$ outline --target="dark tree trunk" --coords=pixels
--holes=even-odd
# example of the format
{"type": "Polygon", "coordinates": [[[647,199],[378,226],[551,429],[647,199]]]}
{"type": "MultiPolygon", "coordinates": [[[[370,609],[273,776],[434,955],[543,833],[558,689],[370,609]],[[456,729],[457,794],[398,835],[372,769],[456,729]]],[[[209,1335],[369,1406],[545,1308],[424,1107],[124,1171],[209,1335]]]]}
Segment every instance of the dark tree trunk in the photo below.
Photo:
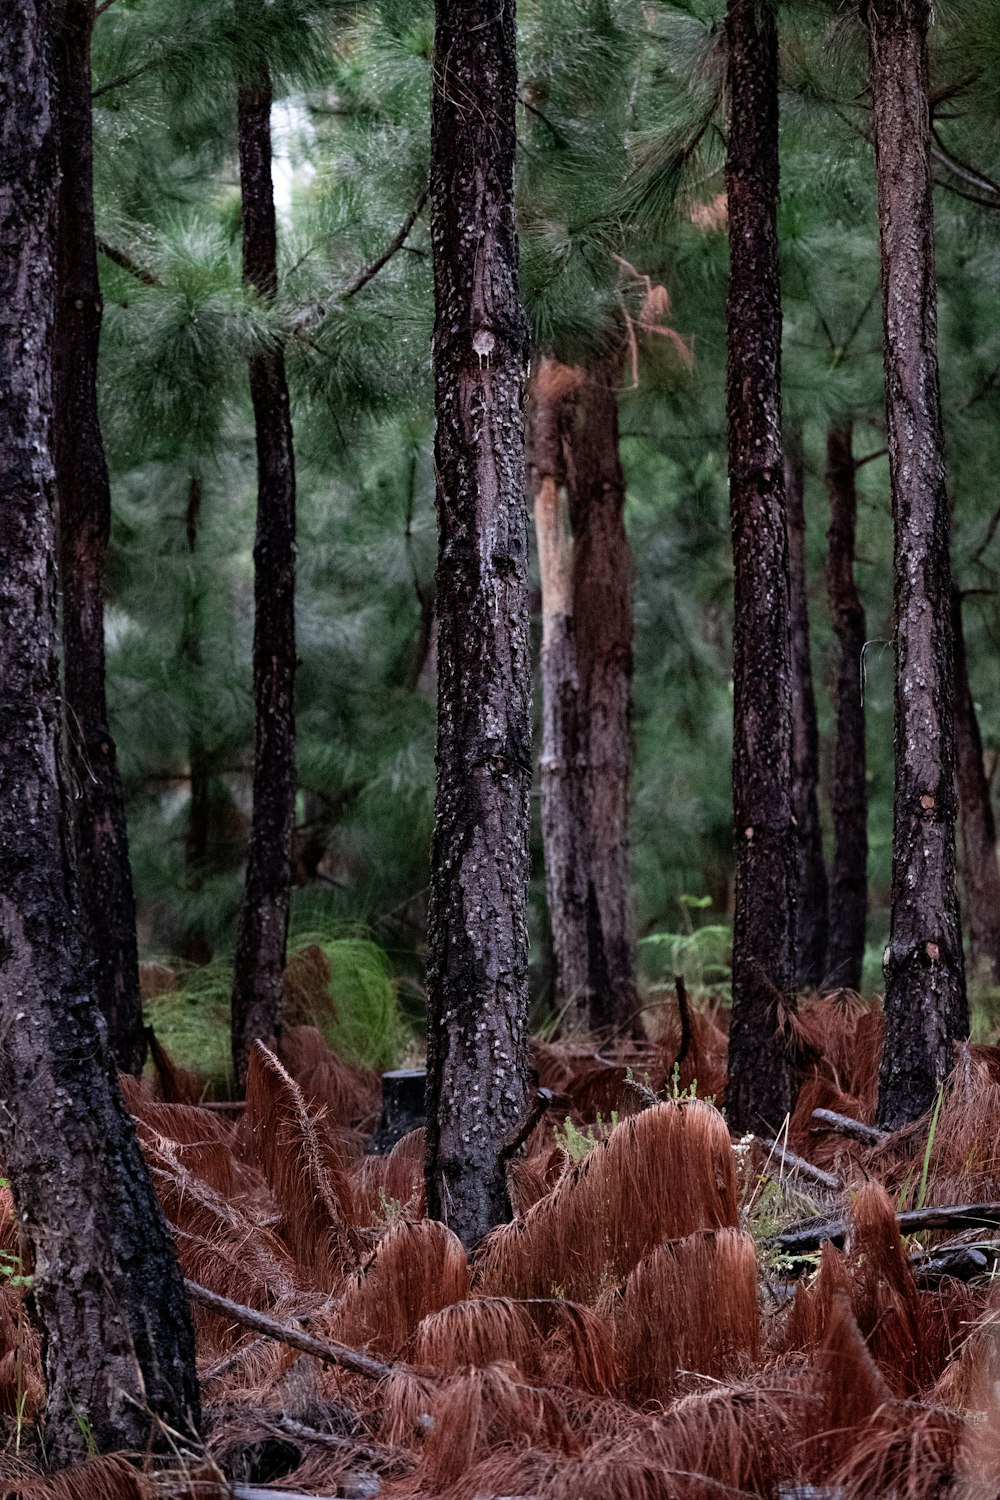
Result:
{"type": "Polygon", "coordinates": [[[754,0],[729,0],[727,23],[730,125],[727,167],[730,243],[727,394],[730,495],[735,577],[733,802],[736,843],[736,885],[733,957],[733,997],[726,1104],[732,1129],[777,1128],[794,1103],[792,1074],[782,1011],[794,1001],[797,856],[792,800],[792,695],[789,626],[789,582],[780,415],[781,304],[776,219],[778,188],[777,30],[773,9],[754,0]]]}
{"type": "Polygon", "coordinates": [[[957,777],[961,824],[961,870],[965,899],[969,954],[973,968],[988,965],[996,981],[1000,983],[1000,867],[998,863],[996,830],[976,709],[970,685],[963,627],[961,594],[956,588],[952,594],[955,683],[955,726],[957,777]]]}
{"type": "Polygon", "coordinates": [[[857,509],[856,474],[850,422],[828,429],[826,478],[830,511],[827,566],[827,590],[830,615],[838,649],[834,694],[835,726],[834,769],[830,795],[834,840],[830,897],[830,933],[827,976],[829,985],[860,990],[867,920],[867,802],[865,722],[862,689],[862,660],[866,634],[865,614],[854,576],[857,509]]]}
{"type": "Polygon", "coordinates": [[[566,489],[565,440],[580,373],[544,357],[533,380],[528,407],[528,454],[541,587],[542,619],[540,678],[542,713],[542,741],[540,759],[541,824],[554,966],[554,1003],[569,1028],[588,1030],[593,1021],[588,912],[588,897],[591,844],[587,804],[587,768],[574,632],[572,546],[566,489]]]}
{"type": "Polygon", "coordinates": [[[627,1026],[637,1010],[633,920],[629,874],[628,831],[631,769],[632,605],[632,560],[624,523],[625,481],[620,459],[617,391],[621,374],[621,359],[612,357],[592,366],[580,382],[567,439],[567,472],[570,522],[572,530],[572,607],[585,766],[585,790],[590,842],[587,905],[591,1023],[598,1030],[627,1026]]]}
{"type": "Polygon", "coordinates": [[[786,519],[788,532],[792,682],[792,715],[793,803],[797,828],[798,857],[797,982],[801,988],[818,988],[825,977],[828,933],[828,888],[818,804],[819,742],[810,648],[806,559],[805,482],[801,433],[795,428],[786,435],[785,468],[786,519]]]}
{"type": "Polygon", "coordinates": [[[128,851],[124,799],[105,698],[104,576],[111,521],[111,497],[97,407],[97,361],[103,307],[98,276],[93,207],[90,44],[94,17],[94,0],[64,0],[58,39],[58,93],[60,165],[56,262],[57,284],[54,362],[54,451],[58,504],[62,594],[66,734],[81,905],[94,966],[95,985],[119,1068],[134,1075],[142,1072],[146,1043],[139,989],[134,895],[128,851]]]}
{"type": "Polygon", "coordinates": [[[502,1148],[524,1114],[527,993],[527,900],[531,729],[522,399],[527,334],[518,294],[518,258],[513,191],[517,89],[515,5],[497,7],[492,0],[437,0],[432,105],[431,184],[436,317],[434,339],[439,548],[437,579],[438,653],[437,785],[428,931],[427,1193],[429,1214],[446,1220],[468,1246],[510,1213],[502,1148]]]}
{"type": "MultiPolygon", "coordinates": [[[[211,767],[202,725],[199,694],[196,690],[188,749],[190,794],[185,849],[188,888],[195,892],[201,889],[207,869],[211,832],[211,767]]],[[[183,668],[197,685],[203,665],[203,584],[198,574],[198,544],[203,490],[200,475],[193,471],[189,478],[185,520],[185,537],[190,563],[190,572],[185,584],[183,624],[179,652],[183,668]]],[[[199,923],[184,931],[180,957],[194,964],[207,964],[212,959],[212,947],[199,923]]]]}
{"type": "MultiPolygon", "coordinates": [[[[276,346],[252,357],[249,372],[258,459],[258,499],[255,550],[255,622],[253,664],[255,712],[255,745],[252,828],[236,950],[232,1002],[232,1047],[236,1079],[243,1086],[250,1050],[258,1039],[272,1047],[280,1030],[291,879],[291,858],[296,792],[294,701],[295,669],[295,479],[291,420],[283,351],[276,346]]],[[[276,226],[271,173],[271,84],[265,65],[254,76],[241,79],[238,97],[238,129],[243,217],[243,279],[264,301],[272,301],[277,291],[276,226]]],[[[238,0],[237,14],[245,17],[255,0],[238,0]]]]}
{"type": "Polygon", "coordinates": [[[46,1449],[51,1460],[60,1463],[89,1448],[143,1450],[160,1431],[151,1414],[180,1431],[197,1425],[199,1401],[189,1312],[172,1244],[140,1153],[133,1124],[124,1113],[78,934],[74,859],[60,755],[60,685],[55,590],[55,494],[51,422],[58,156],[55,112],[54,13],[47,0],[22,0],[6,10],[0,32],[0,107],[3,113],[4,164],[0,198],[0,643],[0,1098],[0,1145],[33,1270],[32,1308],[42,1333],[47,1391],[46,1449]]]}
{"type": "Polygon", "coordinates": [[[949,529],[938,376],[927,50],[928,0],[868,0],[868,19],[882,270],[886,398],[894,528],[895,773],[891,928],[885,963],[885,1038],[880,1079],[878,1123],[890,1129],[917,1118],[933,1104],[937,1089],[951,1066],[953,1040],[968,1032],[968,1015],[955,878],[954,694],[951,625],[949,529]]]}

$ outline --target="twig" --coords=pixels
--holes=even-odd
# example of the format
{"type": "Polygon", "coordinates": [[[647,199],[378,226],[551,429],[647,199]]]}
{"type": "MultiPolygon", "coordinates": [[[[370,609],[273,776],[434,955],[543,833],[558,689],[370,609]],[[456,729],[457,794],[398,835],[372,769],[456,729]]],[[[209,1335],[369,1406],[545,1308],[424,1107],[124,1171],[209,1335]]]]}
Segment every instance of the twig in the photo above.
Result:
{"type": "Polygon", "coordinates": [[[382,1380],[390,1374],[394,1367],[346,1346],[330,1343],[300,1329],[291,1327],[266,1314],[230,1300],[186,1278],[185,1283],[186,1292],[193,1302],[225,1316],[256,1332],[331,1364],[339,1365],[353,1373],[372,1380],[382,1380]]]}
{"type": "Polygon", "coordinates": [[[869,463],[880,459],[888,454],[888,447],[883,447],[853,461],[853,467],[857,470],[869,463]]]}
{"type": "Polygon", "coordinates": [[[819,1168],[792,1152],[775,1140],[760,1136],[758,1138],[771,1155],[776,1156],[783,1166],[806,1180],[832,1191],[840,1191],[842,1185],[837,1177],[819,1168]]]}
{"type": "Polygon", "coordinates": [[[401,1465],[412,1466],[413,1461],[406,1451],[382,1444],[362,1443],[353,1438],[325,1432],[281,1414],[269,1424],[274,1431],[302,1441],[341,1451],[347,1451],[359,1461],[397,1466],[401,1465]]]}
{"type": "Polygon", "coordinates": [[[680,1025],[680,1043],[674,1066],[678,1068],[686,1058],[691,1047],[693,1039],[693,1031],[685,982],[683,974],[678,974],[673,978],[677,1000],[680,1025]]]}
{"type": "Polygon", "coordinates": [[[812,1111],[812,1118],[820,1122],[829,1129],[867,1144],[879,1144],[886,1139],[888,1133],[870,1125],[831,1110],[819,1108],[812,1111]]]}
{"type": "Polygon", "coordinates": [[[523,1145],[552,1103],[554,1097],[552,1091],[545,1088],[539,1088],[525,1118],[501,1148],[499,1158],[501,1165],[505,1165],[523,1145]]]}
{"type": "Polygon", "coordinates": [[[1000,525],[1000,506],[991,518],[981,543],[971,558],[972,563],[978,563],[990,545],[1000,525]]]}

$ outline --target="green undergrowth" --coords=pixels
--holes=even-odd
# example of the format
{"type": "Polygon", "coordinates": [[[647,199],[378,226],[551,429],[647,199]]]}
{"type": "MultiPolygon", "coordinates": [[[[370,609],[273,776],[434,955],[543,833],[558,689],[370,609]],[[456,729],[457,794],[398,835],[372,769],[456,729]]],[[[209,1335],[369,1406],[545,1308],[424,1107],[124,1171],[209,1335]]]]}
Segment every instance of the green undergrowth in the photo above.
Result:
{"type": "MultiPolygon", "coordinates": [[[[321,931],[296,932],[289,944],[289,963],[308,950],[320,950],[328,968],[329,980],[298,999],[292,1019],[319,1027],[332,1051],[354,1064],[379,1071],[392,1067],[402,1058],[413,1041],[398,1002],[397,988],[387,956],[376,943],[359,931],[321,931]]],[[[232,962],[219,960],[203,967],[183,967],[176,970],[176,987],[166,993],[149,997],[144,1004],[146,1019],[175,1064],[205,1076],[210,1093],[227,1094],[232,1086],[229,1019],[232,962]]]]}

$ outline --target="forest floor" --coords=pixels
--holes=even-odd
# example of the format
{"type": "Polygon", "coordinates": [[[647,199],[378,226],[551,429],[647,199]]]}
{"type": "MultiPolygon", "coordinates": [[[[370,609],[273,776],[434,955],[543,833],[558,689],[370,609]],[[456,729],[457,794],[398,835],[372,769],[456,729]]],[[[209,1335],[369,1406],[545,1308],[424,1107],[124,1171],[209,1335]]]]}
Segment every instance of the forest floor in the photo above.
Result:
{"type": "MultiPolygon", "coordinates": [[[[159,1054],[154,1078],[124,1087],[186,1275],[192,1284],[206,1435],[204,1459],[94,1458],[56,1477],[32,1471],[30,1430],[43,1399],[38,1341],[25,1316],[21,1278],[9,1273],[0,1295],[0,1407],[9,1437],[0,1465],[0,1492],[30,1500],[114,1500],[280,1494],[456,1500],[717,1500],[749,1494],[792,1500],[928,1500],[945,1494],[987,1500],[1000,1490],[1000,1047],[967,1046],[931,1117],[891,1136],[831,1124],[817,1109],[872,1124],[882,1021],[877,1009],[844,994],[804,1001],[794,1027],[803,1088],[782,1143],[732,1139],[721,1111],[726,1059],[725,1011],[714,1003],[693,1010],[684,1028],[675,1006],[658,1008],[646,1039],[600,1050],[587,1040],[533,1045],[538,1080],[555,1098],[509,1173],[516,1216],[468,1257],[448,1228],[424,1216],[421,1130],[406,1135],[385,1155],[367,1154],[379,1106],[379,1076],[332,1053],[316,1026],[289,1027],[278,1058],[255,1056],[243,1108],[204,1104],[204,1079],[159,1054]]],[[[3,1190],[3,1263],[17,1267],[18,1242],[7,1190],[3,1190]]]]}

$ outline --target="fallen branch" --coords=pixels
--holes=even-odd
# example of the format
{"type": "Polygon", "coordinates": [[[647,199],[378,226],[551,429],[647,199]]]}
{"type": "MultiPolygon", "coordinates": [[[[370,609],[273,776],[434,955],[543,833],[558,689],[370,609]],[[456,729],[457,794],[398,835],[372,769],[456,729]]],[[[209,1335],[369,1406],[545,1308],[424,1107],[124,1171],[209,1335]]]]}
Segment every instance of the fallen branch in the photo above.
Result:
{"type": "Polygon", "coordinates": [[[817,1108],[812,1111],[812,1118],[825,1126],[829,1129],[867,1144],[879,1144],[887,1138],[888,1133],[870,1125],[831,1110],[817,1108]]]}
{"type": "Polygon", "coordinates": [[[276,1435],[284,1435],[302,1442],[323,1446],[335,1451],[348,1452],[356,1460],[386,1467],[412,1467],[414,1462],[411,1456],[403,1450],[382,1444],[364,1443],[352,1438],[325,1432],[284,1415],[280,1415],[268,1425],[276,1435]]]}
{"type": "Polygon", "coordinates": [[[252,1330],[328,1363],[338,1365],[350,1372],[372,1380],[382,1380],[390,1374],[394,1367],[374,1359],[360,1351],[341,1345],[328,1342],[297,1328],[291,1327],[266,1314],[230,1300],[186,1278],[185,1287],[191,1300],[252,1330]]]}
{"type": "MultiPolygon", "coordinates": [[[[939,1229],[956,1231],[986,1226],[991,1228],[1000,1227],[1000,1203],[991,1203],[933,1207],[899,1212],[896,1217],[901,1233],[906,1234],[939,1229]]],[[[784,1254],[795,1256],[814,1252],[826,1241],[841,1245],[850,1230],[850,1220],[845,1216],[786,1231],[776,1236],[773,1242],[784,1254]]]]}
{"type": "Polygon", "coordinates": [[[781,1145],[778,1141],[764,1137],[758,1137],[761,1143],[768,1151],[770,1156],[776,1156],[783,1167],[810,1182],[831,1191],[841,1191],[842,1185],[837,1177],[817,1167],[781,1145]]]}

